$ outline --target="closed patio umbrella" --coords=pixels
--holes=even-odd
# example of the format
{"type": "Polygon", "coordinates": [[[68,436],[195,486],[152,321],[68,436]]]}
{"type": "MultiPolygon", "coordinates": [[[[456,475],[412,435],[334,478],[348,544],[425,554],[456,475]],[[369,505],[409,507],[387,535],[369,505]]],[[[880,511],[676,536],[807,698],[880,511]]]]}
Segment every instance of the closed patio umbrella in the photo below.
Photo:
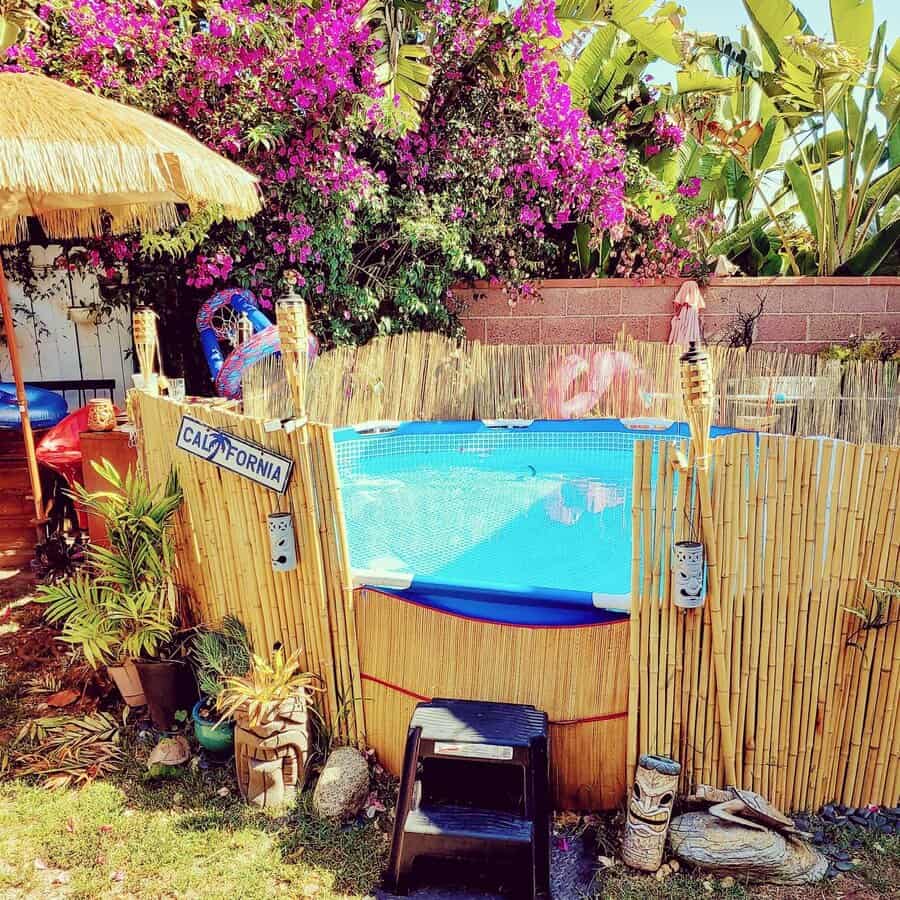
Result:
{"type": "MultiPolygon", "coordinates": [[[[25,241],[30,217],[38,220],[48,238],[71,239],[137,231],[150,231],[171,228],[180,222],[179,207],[217,206],[228,219],[244,219],[256,214],[261,205],[255,177],[220,156],[178,128],[148,114],[32,73],[0,73],[0,240],[0,245],[25,241]]],[[[39,537],[43,512],[38,469],[9,297],[0,259],[0,302],[16,388],[39,537]]]]}

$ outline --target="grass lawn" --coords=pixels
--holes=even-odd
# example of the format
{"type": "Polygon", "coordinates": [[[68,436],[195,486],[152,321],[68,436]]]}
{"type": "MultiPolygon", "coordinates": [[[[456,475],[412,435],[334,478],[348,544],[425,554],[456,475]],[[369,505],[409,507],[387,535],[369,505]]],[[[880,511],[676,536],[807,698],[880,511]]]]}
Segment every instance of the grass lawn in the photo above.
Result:
{"type": "MultiPolygon", "coordinates": [[[[392,822],[390,791],[378,784],[388,809],[346,827],[327,824],[311,815],[308,793],[284,816],[269,815],[248,807],[238,796],[231,762],[203,769],[196,755],[177,777],[151,780],[144,764],[155,737],[142,733],[140,724],[132,723],[124,731],[121,768],[111,778],[71,789],[49,790],[29,780],[0,779],[0,898],[192,898],[266,898],[276,896],[312,898],[371,896],[377,889],[387,860],[392,822]]],[[[559,890],[554,900],[693,900],[699,898],[782,900],[875,900],[882,897],[900,897],[900,837],[880,837],[858,831],[831,834],[828,839],[848,848],[859,863],[855,872],[805,889],[751,886],[681,873],[660,882],[628,873],[621,864],[559,890]]],[[[72,688],[81,682],[82,702],[98,689],[56,656],[44,658],[48,644],[37,608],[22,593],[0,583],[0,773],[4,747],[28,718],[49,712],[28,689],[29,677],[50,673],[72,688]]],[[[576,867],[599,857],[616,855],[621,819],[606,816],[583,819],[569,815],[558,821],[554,869],[567,854],[565,847],[592,846],[590,854],[568,853],[576,867]]],[[[418,900],[452,900],[454,893],[422,894],[418,900]]]]}
{"type": "Polygon", "coordinates": [[[310,815],[302,804],[280,819],[251,810],[236,797],[230,771],[191,774],[180,780],[146,782],[139,776],[112,783],[97,782],[76,790],[52,791],[15,781],[0,787],[0,896],[265,898],[274,896],[307,897],[359,896],[368,893],[378,879],[387,854],[389,836],[375,825],[342,828],[325,825],[310,815]]]}

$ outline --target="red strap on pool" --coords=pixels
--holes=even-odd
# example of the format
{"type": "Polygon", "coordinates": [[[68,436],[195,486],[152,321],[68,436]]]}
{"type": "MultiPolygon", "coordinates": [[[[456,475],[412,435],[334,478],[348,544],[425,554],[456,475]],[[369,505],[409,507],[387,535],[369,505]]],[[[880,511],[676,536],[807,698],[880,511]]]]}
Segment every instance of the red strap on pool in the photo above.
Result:
{"type": "MultiPolygon", "coordinates": [[[[624,718],[628,715],[627,711],[580,718],[561,720],[550,720],[550,725],[561,726],[567,726],[600,722],[624,718]]],[[[369,681],[391,690],[419,701],[428,701],[432,698],[404,688],[386,681],[375,676],[362,672],[359,677],[364,681],[369,681]]]]}

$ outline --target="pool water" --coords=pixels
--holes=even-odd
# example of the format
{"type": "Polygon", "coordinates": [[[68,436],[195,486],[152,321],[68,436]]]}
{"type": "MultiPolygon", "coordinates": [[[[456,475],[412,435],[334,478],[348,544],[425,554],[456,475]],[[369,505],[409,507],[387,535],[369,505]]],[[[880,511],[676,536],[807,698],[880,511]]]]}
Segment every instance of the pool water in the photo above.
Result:
{"type": "Polygon", "coordinates": [[[618,449],[531,447],[469,447],[462,441],[455,449],[361,457],[342,476],[342,489],[352,566],[357,569],[407,573],[436,582],[504,588],[556,589],[627,597],[630,591],[630,542],[632,443],[618,449]]]}

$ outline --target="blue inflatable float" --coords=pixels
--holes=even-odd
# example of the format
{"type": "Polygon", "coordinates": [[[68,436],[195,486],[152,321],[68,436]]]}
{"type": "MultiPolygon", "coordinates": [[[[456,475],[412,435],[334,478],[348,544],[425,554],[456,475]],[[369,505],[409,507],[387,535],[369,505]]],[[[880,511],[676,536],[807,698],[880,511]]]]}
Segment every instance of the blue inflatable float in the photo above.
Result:
{"type": "MultiPolygon", "coordinates": [[[[30,421],[33,428],[48,428],[55,425],[68,414],[68,406],[64,398],[58,394],[38,387],[25,385],[30,421]]],[[[0,382],[0,428],[8,428],[21,429],[21,422],[17,402],[15,383],[0,382]]]]}

